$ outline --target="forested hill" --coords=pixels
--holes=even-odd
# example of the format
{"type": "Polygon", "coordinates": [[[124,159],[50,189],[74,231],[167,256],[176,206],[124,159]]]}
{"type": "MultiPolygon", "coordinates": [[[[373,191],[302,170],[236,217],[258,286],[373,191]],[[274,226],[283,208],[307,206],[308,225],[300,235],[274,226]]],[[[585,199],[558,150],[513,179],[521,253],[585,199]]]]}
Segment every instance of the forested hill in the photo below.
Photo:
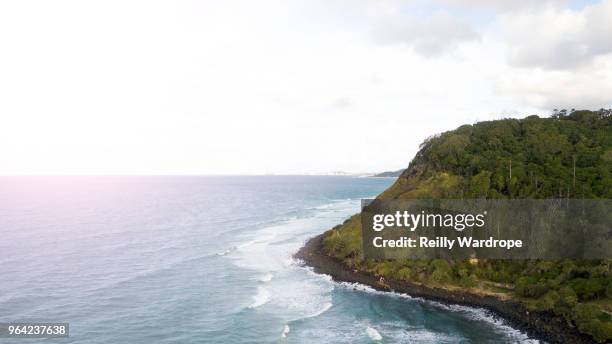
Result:
{"type": "MultiPolygon", "coordinates": [[[[612,110],[562,112],[548,118],[530,117],[522,119],[507,119],[467,125],[429,138],[421,146],[417,155],[393,185],[381,194],[379,198],[595,198],[612,198],[612,110]]],[[[610,260],[581,261],[573,260],[544,261],[538,260],[482,260],[477,262],[436,260],[380,261],[362,260],[360,216],[353,216],[343,224],[327,232],[323,240],[325,254],[339,259],[352,271],[360,271],[389,279],[439,288],[457,289],[480,295],[491,295],[518,300],[531,311],[553,314],[557,321],[588,335],[599,342],[612,341],[612,273],[610,260]]]]}
{"type": "Polygon", "coordinates": [[[458,128],[429,138],[421,146],[419,152],[395,184],[384,193],[381,197],[398,198],[430,197],[543,198],[612,198],[612,110],[576,111],[567,114],[563,111],[550,118],[531,116],[521,120],[511,119],[483,122],[458,128]]]}

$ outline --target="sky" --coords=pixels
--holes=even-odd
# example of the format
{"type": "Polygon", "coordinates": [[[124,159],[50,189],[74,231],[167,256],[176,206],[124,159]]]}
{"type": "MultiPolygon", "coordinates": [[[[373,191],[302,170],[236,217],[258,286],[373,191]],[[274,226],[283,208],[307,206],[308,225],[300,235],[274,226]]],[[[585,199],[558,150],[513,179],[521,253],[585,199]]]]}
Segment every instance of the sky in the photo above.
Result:
{"type": "Polygon", "coordinates": [[[102,1],[50,1],[10,0],[0,2],[0,175],[167,174],[312,174],[336,171],[375,172],[405,168],[427,137],[465,124],[508,117],[520,118],[534,114],[548,116],[555,108],[597,109],[612,106],[612,0],[592,1],[409,0],[403,1],[346,0],[102,1]]]}

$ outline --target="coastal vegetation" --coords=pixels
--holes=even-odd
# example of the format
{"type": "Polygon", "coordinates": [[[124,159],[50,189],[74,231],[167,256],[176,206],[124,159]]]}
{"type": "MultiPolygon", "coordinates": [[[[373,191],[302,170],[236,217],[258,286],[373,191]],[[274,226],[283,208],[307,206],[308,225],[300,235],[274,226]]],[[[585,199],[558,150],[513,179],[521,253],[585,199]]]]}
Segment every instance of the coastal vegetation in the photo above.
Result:
{"type": "MultiPolygon", "coordinates": [[[[462,126],[454,130],[430,137],[421,146],[417,155],[392,186],[380,195],[381,199],[444,198],[561,198],[612,199],[612,110],[602,109],[597,111],[556,110],[550,118],[531,116],[521,119],[507,119],[462,126]]],[[[347,268],[366,272],[385,278],[452,290],[459,290],[481,295],[492,295],[504,300],[518,300],[530,311],[550,314],[598,342],[612,342],[612,281],[611,260],[482,260],[474,259],[462,261],[432,260],[393,260],[385,261],[363,260],[360,217],[356,215],[327,232],[323,241],[325,253],[342,261],[347,268]]]]}

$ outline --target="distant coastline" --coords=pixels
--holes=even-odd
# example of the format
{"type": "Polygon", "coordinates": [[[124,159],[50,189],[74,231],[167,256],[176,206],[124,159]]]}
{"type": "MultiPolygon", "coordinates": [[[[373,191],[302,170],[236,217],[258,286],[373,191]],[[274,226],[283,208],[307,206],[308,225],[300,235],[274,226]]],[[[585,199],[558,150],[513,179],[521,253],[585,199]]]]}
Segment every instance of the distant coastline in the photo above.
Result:
{"type": "Polygon", "coordinates": [[[396,178],[400,176],[404,171],[406,169],[399,169],[401,170],[393,171],[387,171],[380,173],[372,175],[372,177],[385,177],[396,178]]]}
{"type": "Polygon", "coordinates": [[[579,332],[574,328],[570,327],[551,314],[536,312],[530,312],[518,302],[510,300],[503,300],[494,296],[473,294],[462,290],[453,291],[441,288],[433,288],[426,286],[387,278],[382,283],[378,276],[368,272],[349,268],[340,260],[325,254],[323,247],[323,239],[327,232],[310,239],[294,256],[302,260],[306,266],[312,267],[315,272],[330,275],[333,280],[340,282],[348,282],[364,284],[381,291],[392,291],[439,302],[447,304],[456,304],[480,308],[484,308],[505,319],[511,326],[527,333],[530,337],[550,343],[596,343],[593,339],[579,332]]]}

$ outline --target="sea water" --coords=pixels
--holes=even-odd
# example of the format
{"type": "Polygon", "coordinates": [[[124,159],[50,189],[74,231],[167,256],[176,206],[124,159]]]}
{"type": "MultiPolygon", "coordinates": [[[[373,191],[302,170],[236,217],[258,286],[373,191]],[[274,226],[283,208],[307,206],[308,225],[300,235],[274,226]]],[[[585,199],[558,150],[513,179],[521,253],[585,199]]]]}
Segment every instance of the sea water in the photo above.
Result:
{"type": "MultiPolygon", "coordinates": [[[[359,200],[377,195],[392,183],[394,179],[333,176],[185,177],[0,177],[0,322],[69,322],[70,337],[62,339],[18,339],[19,343],[396,343],[498,343],[535,342],[482,309],[445,305],[397,294],[379,292],[362,285],[333,282],[329,276],[316,274],[291,257],[310,238],[338,224],[359,210],[359,200]]],[[[18,340],[0,339],[0,343],[12,343],[18,340]]]]}

